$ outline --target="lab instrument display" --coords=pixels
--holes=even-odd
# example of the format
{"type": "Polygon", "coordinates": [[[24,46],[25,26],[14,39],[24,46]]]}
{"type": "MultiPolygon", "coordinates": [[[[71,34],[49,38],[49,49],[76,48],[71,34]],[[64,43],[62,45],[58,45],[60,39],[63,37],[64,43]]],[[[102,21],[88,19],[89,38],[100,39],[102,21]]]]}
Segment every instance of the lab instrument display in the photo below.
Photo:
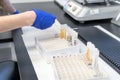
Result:
{"type": "Polygon", "coordinates": [[[65,6],[64,7],[64,11],[74,19],[81,22],[92,20],[107,19],[113,18],[119,13],[120,9],[120,4],[116,2],[113,0],[69,0],[65,6]]]}

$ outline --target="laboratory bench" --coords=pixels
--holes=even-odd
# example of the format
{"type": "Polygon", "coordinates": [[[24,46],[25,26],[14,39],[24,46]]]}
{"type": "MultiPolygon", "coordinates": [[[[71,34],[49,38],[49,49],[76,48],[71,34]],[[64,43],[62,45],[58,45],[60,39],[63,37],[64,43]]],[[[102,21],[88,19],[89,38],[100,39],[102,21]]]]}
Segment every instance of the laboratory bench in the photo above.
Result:
{"type": "MultiPolygon", "coordinates": [[[[101,54],[101,58],[111,66],[118,72],[120,72],[119,69],[120,69],[118,65],[117,68],[114,66],[115,63],[112,64],[112,61],[108,59],[105,58],[108,58],[101,53],[105,51],[101,47],[102,45],[100,44],[105,44],[109,46],[109,45],[104,42],[104,39],[103,40],[101,36],[100,35],[101,40],[105,43],[102,43],[97,44],[96,40],[92,40],[96,38],[95,37],[89,38],[91,37],[92,31],[91,34],[88,33],[93,30],[94,31],[97,33],[98,31],[98,34],[103,35],[101,32],[102,31],[96,30],[97,29],[92,27],[92,26],[96,26],[99,25],[103,27],[105,29],[112,33],[118,37],[120,37],[120,27],[116,25],[110,23],[110,19],[105,20],[89,21],[85,22],[84,24],[74,20],[75,19],[73,19],[63,11],[62,7],[60,7],[57,3],[53,2],[42,2],[38,3],[39,2],[35,3],[17,3],[13,5],[17,8],[15,9],[17,9],[21,12],[22,12],[33,9],[37,9],[44,10],[48,12],[52,13],[57,16],[58,21],[62,24],[67,24],[74,29],[79,32],[79,39],[83,41],[86,44],[87,41],[91,41],[96,45],[97,45],[96,47],[100,48],[101,54]],[[90,37],[86,37],[89,35],[90,37]],[[88,32],[86,31],[87,29],[88,31],[88,32]],[[88,34],[88,35],[86,34],[87,32],[88,34]],[[101,51],[102,49],[103,51],[101,51]],[[85,34],[87,35],[84,35],[85,34]]],[[[18,63],[17,61],[18,65],[18,68],[21,80],[38,80],[38,77],[36,73],[30,57],[28,54],[28,52],[25,46],[25,44],[21,35],[23,34],[22,29],[20,28],[12,31],[13,39],[15,45],[15,49],[17,57],[18,63]]],[[[120,42],[116,42],[117,46],[117,50],[118,48],[120,51],[120,42]]],[[[108,36],[104,35],[104,38],[108,37],[108,36]]],[[[95,35],[96,37],[98,36],[96,35],[95,35]]],[[[109,51],[111,49],[110,47],[109,51]]],[[[98,26],[97,28],[99,28],[98,26]]],[[[99,39],[98,41],[100,41],[99,39]]],[[[42,80],[41,78],[40,80],[42,80]]],[[[106,51],[107,53],[107,50],[106,51]]]]}

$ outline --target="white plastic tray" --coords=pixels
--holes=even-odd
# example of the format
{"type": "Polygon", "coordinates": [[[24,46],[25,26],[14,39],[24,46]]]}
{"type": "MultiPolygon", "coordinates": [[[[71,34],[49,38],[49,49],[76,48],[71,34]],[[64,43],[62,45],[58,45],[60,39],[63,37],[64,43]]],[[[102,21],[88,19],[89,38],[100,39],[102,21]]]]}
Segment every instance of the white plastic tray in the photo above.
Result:
{"type": "Polygon", "coordinates": [[[42,53],[43,56],[47,59],[49,60],[47,61],[51,61],[48,59],[52,59],[53,56],[64,55],[68,54],[69,53],[79,53],[80,49],[80,44],[79,43],[75,46],[73,46],[69,45],[67,41],[65,39],[55,38],[46,38],[48,39],[44,38],[46,39],[42,39],[38,40],[37,38],[36,42],[37,46],[36,44],[38,51],[39,49],[40,53],[42,53]]]}
{"type": "Polygon", "coordinates": [[[108,76],[105,72],[101,70],[99,71],[99,75],[95,75],[97,74],[97,71],[95,69],[91,68],[91,65],[87,65],[86,62],[87,61],[84,55],[78,54],[74,55],[59,56],[53,57],[53,66],[56,78],[56,80],[110,80],[108,76]]]}

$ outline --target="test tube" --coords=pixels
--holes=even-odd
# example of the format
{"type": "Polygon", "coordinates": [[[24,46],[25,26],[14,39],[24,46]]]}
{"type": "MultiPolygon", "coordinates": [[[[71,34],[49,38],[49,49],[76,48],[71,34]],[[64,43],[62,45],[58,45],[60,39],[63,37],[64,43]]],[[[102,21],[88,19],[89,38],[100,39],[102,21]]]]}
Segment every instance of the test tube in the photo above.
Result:
{"type": "Polygon", "coordinates": [[[92,63],[92,59],[90,55],[90,46],[92,43],[91,42],[87,42],[87,48],[86,57],[90,65],[92,63]]]}
{"type": "Polygon", "coordinates": [[[94,57],[94,53],[93,55],[95,49],[95,45],[93,43],[89,42],[87,44],[87,53],[86,54],[89,64],[93,64],[94,60],[93,62],[94,57]]]}
{"type": "Polygon", "coordinates": [[[72,35],[71,30],[68,26],[67,31],[67,40],[70,45],[72,45],[72,35]]]}
{"type": "Polygon", "coordinates": [[[74,30],[73,29],[69,29],[70,35],[70,41],[71,45],[75,45],[76,35],[74,30]]]}
{"type": "Polygon", "coordinates": [[[74,31],[74,45],[77,45],[78,33],[74,31]]]}
{"type": "Polygon", "coordinates": [[[94,51],[95,57],[94,66],[94,70],[96,70],[96,75],[99,76],[100,74],[98,61],[99,55],[99,51],[96,47],[94,51]]]}
{"type": "Polygon", "coordinates": [[[65,30],[64,26],[61,26],[60,32],[59,37],[60,35],[60,39],[66,39],[66,28],[65,30]]]}
{"type": "Polygon", "coordinates": [[[71,35],[68,31],[67,37],[67,41],[70,42],[72,37],[71,36],[71,35]]]}

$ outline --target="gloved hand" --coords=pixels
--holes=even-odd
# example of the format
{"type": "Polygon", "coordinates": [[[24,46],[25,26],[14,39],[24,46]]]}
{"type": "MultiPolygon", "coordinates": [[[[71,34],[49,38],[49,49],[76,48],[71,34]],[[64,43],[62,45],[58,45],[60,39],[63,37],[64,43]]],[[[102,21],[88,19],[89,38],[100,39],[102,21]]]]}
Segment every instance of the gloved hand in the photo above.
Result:
{"type": "Polygon", "coordinates": [[[13,11],[13,14],[18,14],[19,12],[17,9],[14,13],[13,11]]]}
{"type": "Polygon", "coordinates": [[[52,27],[52,25],[55,21],[56,17],[53,15],[44,11],[40,10],[33,10],[36,14],[36,18],[32,26],[38,28],[39,29],[43,29],[41,30],[49,28],[51,25],[52,27]]]}

